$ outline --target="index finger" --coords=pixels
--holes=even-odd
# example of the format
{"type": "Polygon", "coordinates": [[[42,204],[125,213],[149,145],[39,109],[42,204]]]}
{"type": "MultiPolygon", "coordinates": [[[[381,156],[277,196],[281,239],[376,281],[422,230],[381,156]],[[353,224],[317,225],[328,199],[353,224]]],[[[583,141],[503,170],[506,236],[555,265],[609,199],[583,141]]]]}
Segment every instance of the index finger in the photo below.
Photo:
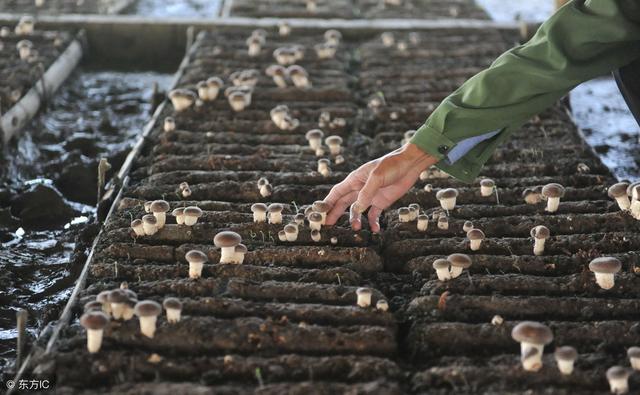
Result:
{"type": "Polygon", "coordinates": [[[334,206],[338,200],[340,200],[342,197],[355,190],[349,181],[346,179],[341,182],[337,184],[331,189],[329,193],[324,199],[324,201],[332,206],[334,206]]]}

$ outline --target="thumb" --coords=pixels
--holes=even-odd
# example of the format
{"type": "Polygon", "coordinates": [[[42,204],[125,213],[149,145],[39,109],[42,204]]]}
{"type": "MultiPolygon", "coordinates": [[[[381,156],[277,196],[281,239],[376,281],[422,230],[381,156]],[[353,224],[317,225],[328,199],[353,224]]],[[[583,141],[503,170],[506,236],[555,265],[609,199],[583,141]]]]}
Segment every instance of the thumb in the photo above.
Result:
{"type": "Polygon", "coordinates": [[[371,172],[363,188],[359,191],[357,199],[354,205],[353,210],[361,213],[371,206],[372,202],[378,191],[383,186],[384,182],[384,177],[383,173],[379,169],[381,168],[378,166],[371,172]]]}

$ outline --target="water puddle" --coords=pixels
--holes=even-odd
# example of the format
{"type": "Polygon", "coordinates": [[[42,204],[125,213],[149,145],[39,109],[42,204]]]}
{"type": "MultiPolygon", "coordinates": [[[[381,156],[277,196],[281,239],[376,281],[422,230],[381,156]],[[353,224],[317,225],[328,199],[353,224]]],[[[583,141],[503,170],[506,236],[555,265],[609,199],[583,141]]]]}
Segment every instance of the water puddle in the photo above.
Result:
{"type": "Polygon", "coordinates": [[[19,140],[8,145],[0,157],[0,343],[0,370],[10,364],[15,355],[15,314],[18,308],[26,308],[29,312],[28,332],[34,337],[48,321],[57,318],[70,293],[83,264],[97,226],[92,224],[97,190],[97,161],[104,156],[113,166],[112,174],[118,169],[153,110],[154,92],[166,89],[171,79],[171,75],[143,72],[85,71],[75,72],[54,98],[47,111],[36,117],[26,129],[19,140]],[[47,199],[41,205],[67,210],[68,216],[54,226],[48,225],[41,229],[31,223],[27,227],[25,217],[32,214],[31,207],[44,192],[47,199]],[[17,212],[16,199],[27,200],[26,207],[17,212]],[[30,198],[24,198],[28,191],[35,191],[30,198]]]}

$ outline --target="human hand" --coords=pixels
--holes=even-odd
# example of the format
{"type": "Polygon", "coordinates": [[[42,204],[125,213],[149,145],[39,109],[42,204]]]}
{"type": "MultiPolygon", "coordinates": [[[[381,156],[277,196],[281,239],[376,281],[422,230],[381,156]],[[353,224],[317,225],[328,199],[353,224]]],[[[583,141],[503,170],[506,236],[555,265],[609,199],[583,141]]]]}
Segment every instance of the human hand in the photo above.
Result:
{"type": "Polygon", "coordinates": [[[350,226],[356,231],[361,229],[361,214],[369,207],[368,218],[371,230],[376,233],[380,231],[379,218],[382,211],[387,208],[406,193],[416,182],[421,172],[437,162],[436,158],[429,156],[412,143],[408,143],[400,148],[382,157],[366,163],[351,173],[341,182],[335,185],[324,200],[332,206],[326,220],[326,225],[333,225],[350,205],[350,226]]]}

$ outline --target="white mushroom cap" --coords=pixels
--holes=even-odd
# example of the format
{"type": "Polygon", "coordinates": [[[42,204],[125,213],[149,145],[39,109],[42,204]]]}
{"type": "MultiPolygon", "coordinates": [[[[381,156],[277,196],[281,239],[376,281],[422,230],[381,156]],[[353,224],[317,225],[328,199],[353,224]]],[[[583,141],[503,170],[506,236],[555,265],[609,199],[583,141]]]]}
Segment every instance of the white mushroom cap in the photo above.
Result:
{"type": "Polygon", "coordinates": [[[218,233],[214,238],[214,245],[217,247],[234,247],[242,242],[242,238],[238,233],[231,231],[224,231],[218,233]]]}
{"type": "Polygon", "coordinates": [[[528,321],[523,321],[514,327],[511,334],[514,340],[521,343],[524,342],[539,345],[546,345],[552,342],[554,337],[552,332],[549,327],[538,322],[528,321]]]}
{"type": "Polygon", "coordinates": [[[563,197],[565,192],[565,188],[561,185],[557,183],[552,183],[545,185],[542,189],[542,196],[546,198],[559,198],[563,197]]]}
{"type": "Polygon", "coordinates": [[[540,225],[531,229],[530,234],[532,238],[541,239],[546,239],[550,237],[550,233],[549,229],[545,226],[544,225],[540,225]]]}
{"type": "Polygon", "coordinates": [[[480,229],[474,228],[467,232],[467,238],[470,240],[484,240],[485,236],[485,235],[480,229]]]}
{"type": "Polygon", "coordinates": [[[615,274],[621,270],[621,262],[617,259],[613,257],[600,257],[592,260],[589,265],[589,269],[594,273],[615,274]]]}

